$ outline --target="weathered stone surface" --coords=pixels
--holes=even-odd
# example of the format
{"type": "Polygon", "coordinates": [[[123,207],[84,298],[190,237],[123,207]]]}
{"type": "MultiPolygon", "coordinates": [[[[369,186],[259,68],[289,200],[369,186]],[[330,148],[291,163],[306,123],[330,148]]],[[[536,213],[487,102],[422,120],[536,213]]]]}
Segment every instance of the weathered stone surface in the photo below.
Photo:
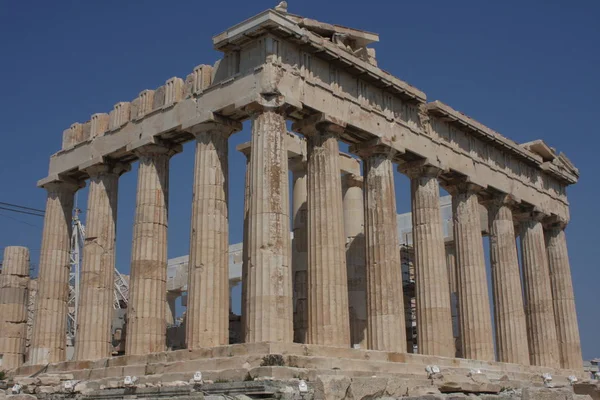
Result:
{"type": "Polygon", "coordinates": [[[358,400],[375,399],[385,395],[388,384],[388,378],[370,377],[361,378],[357,377],[352,379],[347,394],[347,398],[358,400]]]}
{"type": "Polygon", "coordinates": [[[281,342],[291,342],[293,338],[293,326],[289,221],[289,201],[287,157],[284,140],[286,129],[284,116],[270,109],[262,109],[253,113],[252,118],[250,191],[248,225],[249,238],[248,245],[248,290],[245,294],[245,341],[250,343],[266,341],[281,342]]]}
{"type": "Polygon", "coordinates": [[[527,387],[522,389],[522,400],[573,400],[573,393],[572,389],[568,388],[561,388],[557,389],[549,388],[527,387]]]}
{"type": "Polygon", "coordinates": [[[490,261],[492,277],[496,342],[498,357],[498,361],[525,365],[529,365],[529,348],[527,340],[527,332],[522,294],[521,278],[517,252],[514,224],[511,206],[511,200],[502,195],[489,202],[488,207],[488,219],[490,236],[490,261]]]}
{"type": "Polygon", "coordinates": [[[79,187],[70,183],[57,182],[46,185],[47,197],[39,265],[37,301],[34,306],[34,319],[32,336],[30,348],[30,364],[35,365],[64,361],[66,356],[66,329],[69,273],[70,269],[70,257],[71,219],[73,208],[74,193],[79,187]]]}
{"type": "Polygon", "coordinates": [[[543,215],[533,213],[520,223],[520,233],[526,313],[527,329],[530,353],[530,361],[532,365],[560,368],[560,358],[553,304],[553,298],[549,273],[548,259],[541,220],[543,215]]]}
{"type": "Polygon", "coordinates": [[[440,380],[436,382],[439,388],[440,392],[445,393],[463,392],[464,393],[499,393],[503,387],[498,384],[490,382],[485,375],[476,374],[470,377],[464,375],[450,374],[444,374],[440,380]]]}
{"type": "Polygon", "coordinates": [[[136,150],[139,158],[139,164],[135,220],[134,225],[128,315],[126,354],[133,355],[153,353],[163,351],[165,347],[166,323],[166,277],[167,255],[168,202],[169,190],[169,160],[178,150],[157,145],[148,145],[136,150]]]}
{"type": "Polygon", "coordinates": [[[479,187],[468,183],[459,183],[448,188],[452,195],[454,235],[457,259],[457,272],[459,319],[462,356],[466,358],[486,361],[494,359],[494,353],[491,318],[481,228],[479,206],[477,194],[479,187]]]}
{"type": "Polygon", "coordinates": [[[352,380],[347,377],[334,375],[322,375],[324,376],[319,376],[314,384],[314,399],[317,400],[325,399],[330,400],[345,399],[352,380]]]}
{"type": "Polygon", "coordinates": [[[597,381],[594,382],[576,383],[573,387],[575,393],[579,395],[588,395],[594,400],[600,400],[600,383],[597,381]]]}

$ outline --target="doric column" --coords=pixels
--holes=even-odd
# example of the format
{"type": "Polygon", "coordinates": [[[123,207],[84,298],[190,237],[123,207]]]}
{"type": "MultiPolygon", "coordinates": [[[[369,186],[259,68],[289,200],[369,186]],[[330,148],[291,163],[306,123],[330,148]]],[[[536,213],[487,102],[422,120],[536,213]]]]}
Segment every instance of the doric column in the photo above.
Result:
{"type": "Polygon", "coordinates": [[[526,311],[527,330],[529,339],[530,361],[532,365],[556,368],[560,367],[560,360],[553,306],[553,301],[546,248],[543,229],[541,221],[545,217],[541,213],[533,212],[524,218],[520,225],[520,235],[523,266],[523,275],[526,311]]]}
{"type": "Polygon", "coordinates": [[[246,302],[249,291],[248,284],[249,250],[249,239],[248,224],[250,189],[250,175],[251,171],[250,164],[251,159],[250,154],[250,145],[242,144],[236,147],[237,150],[243,153],[246,159],[245,184],[244,197],[243,230],[242,264],[242,271],[241,306],[241,332],[241,342],[245,342],[246,334],[245,336],[247,311],[246,302]]]}
{"type": "Polygon", "coordinates": [[[2,355],[2,370],[11,370],[19,367],[23,364],[24,360],[28,312],[28,293],[30,258],[28,249],[24,247],[8,246],[4,250],[4,254],[0,276],[0,355],[2,355]]]}
{"type": "Polygon", "coordinates": [[[188,273],[188,299],[186,329],[186,340],[188,350],[229,344],[229,306],[228,207],[228,138],[234,131],[242,129],[238,124],[224,125],[214,125],[206,127],[196,133],[196,146],[193,191],[189,266],[188,273]]]}
{"type": "Polygon", "coordinates": [[[493,297],[495,313],[494,315],[497,353],[497,361],[525,365],[529,365],[529,351],[527,339],[525,316],[522,294],[521,279],[517,251],[511,200],[505,195],[500,195],[487,202],[488,213],[490,248],[490,260],[492,277],[493,297]]]}
{"type": "Polygon", "coordinates": [[[38,278],[38,293],[34,308],[34,320],[32,337],[30,349],[30,364],[34,365],[61,362],[66,360],[66,335],[67,307],[69,288],[71,224],[73,208],[74,195],[79,186],[69,182],[62,181],[44,185],[47,192],[47,198],[42,237],[38,278]]]}
{"type": "Polygon", "coordinates": [[[457,276],[456,263],[456,251],[453,237],[452,240],[445,243],[446,257],[446,262],[449,280],[450,298],[452,321],[453,342],[454,344],[455,357],[460,358],[462,357],[462,353],[460,339],[460,332],[458,310],[457,276]]]}
{"type": "Polygon", "coordinates": [[[308,324],[308,242],[307,219],[307,189],[306,160],[301,158],[290,160],[290,168],[292,172],[292,180],[293,184],[292,197],[292,213],[293,229],[292,252],[292,269],[294,313],[294,342],[301,343],[307,343],[306,339],[308,324]]]}
{"type": "Polygon", "coordinates": [[[570,267],[565,232],[566,223],[559,221],[552,221],[545,232],[551,285],[552,289],[555,321],[560,355],[561,368],[572,369],[580,370],[582,366],[582,357],[580,339],[570,267]]]}
{"type": "Polygon", "coordinates": [[[135,221],[133,231],[133,241],[130,284],[130,297],[128,305],[126,355],[139,355],[165,351],[166,325],[165,319],[166,311],[166,286],[169,168],[170,158],[182,147],[170,148],[159,145],[151,144],[135,150],[139,160],[135,221]]]}
{"type": "Polygon", "coordinates": [[[362,348],[368,348],[367,331],[367,325],[366,294],[367,290],[366,271],[366,263],[364,225],[364,208],[363,177],[351,174],[345,174],[342,179],[343,206],[344,216],[344,225],[346,240],[346,257],[348,280],[349,312],[350,322],[350,337],[352,346],[358,345],[362,348]]]}
{"type": "Polygon", "coordinates": [[[420,354],[454,357],[455,351],[452,330],[452,321],[450,299],[449,283],[440,209],[440,202],[438,176],[442,170],[422,162],[402,164],[400,170],[411,178],[413,244],[415,251],[415,262],[416,302],[418,349],[420,354]]]}
{"type": "Polygon", "coordinates": [[[307,342],[313,344],[348,347],[350,343],[347,276],[343,219],[343,209],[338,138],[345,128],[328,119],[326,115],[320,114],[294,124],[293,129],[303,134],[307,137],[308,250],[308,323],[307,342]]]}
{"type": "Polygon", "coordinates": [[[490,308],[482,237],[481,232],[480,212],[477,191],[481,188],[469,183],[458,183],[448,188],[452,195],[454,234],[457,259],[457,276],[461,347],[464,358],[488,361],[494,360],[494,351],[490,308]]]}
{"type": "Polygon", "coordinates": [[[245,336],[246,342],[292,342],[293,338],[291,269],[289,215],[288,164],[284,138],[286,134],[286,124],[284,115],[276,109],[258,106],[250,110],[252,122],[248,228],[248,281],[245,304],[246,310],[246,322],[245,336]]]}
{"type": "Polygon", "coordinates": [[[393,150],[384,146],[355,149],[364,160],[365,221],[367,280],[367,331],[369,349],[405,353],[407,348],[404,313],[400,252],[399,244],[392,158],[394,154],[393,150]]]}
{"type": "Polygon", "coordinates": [[[93,360],[109,357],[112,349],[111,325],[113,317],[114,299],[114,278],[116,229],[118,194],[118,182],[120,174],[127,170],[129,166],[99,164],[90,167],[86,171],[90,177],[86,223],[86,235],[83,252],[83,259],[80,282],[80,292],[77,323],[77,333],[75,347],[75,360],[93,360]]]}
{"type": "Polygon", "coordinates": [[[181,294],[177,292],[167,292],[166,301],[166,311],[165,320],[167,326],[175,324],[176,320],[176,300],[181,294]]]}

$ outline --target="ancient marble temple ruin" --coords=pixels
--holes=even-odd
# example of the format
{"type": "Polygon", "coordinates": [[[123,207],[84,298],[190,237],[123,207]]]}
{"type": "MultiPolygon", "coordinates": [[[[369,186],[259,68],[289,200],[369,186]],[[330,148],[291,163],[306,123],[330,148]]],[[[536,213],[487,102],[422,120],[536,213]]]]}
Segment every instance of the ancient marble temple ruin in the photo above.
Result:
{"type": "Polygon", "coordinates": [[[33,330],[27,366],[58,363],[73,371],[74,364],[65,363],[65,333],[71,217],[75,192],[87,184],[89,193],[75,361],[110,360],[118,187],[121,174],[138,174],[125,354],[125,360],[165,352],[166,280],[170,161],[187,141],[195,141],[195,153],[186,328],[186,353],[229,346],[228,201],[228,138],[240,131],[244,120],[251,120],[251,142],[239,149],[247,156],[244,213],[242,327],[245,350],[263,341],[301,359],[300,345],[318,349],[325,356],[353,359],[367,353],[393,364],[473,365],[515,373],[582,369],[582,359],[565,232],[570,213],[565,187],[578,181],[578,171],[567,158],[540,140],[520,145],[438,100],[429,102],[423,92],[379,68],[371,43],[379,41],[377,34],[303,18],[280,8],[265,11],[213,37],[213,45],[224,57],[213,65],[198,65],[186,78],[172,77],[159,88],[144,90],[134,100],[117,102],[111,112],[93,114],[86,123],[75,123],[63,132],[62,149],[50,158],[49,174],[37,183],[47,194],[33,330]],[[409,177],[412,211],[419,356],[407,352],[393,169],[409,177]],[[455,267],[449,271],[439,208],[440,186],[452,195],[455,267]],[[451,321],[451,283],[458,294],[461,360],[457,361],[451,321]],[[294,321],[293,303],[299,284],[306,295],[306,321],[294,321]],[[481,233],[480,204],[487,208],[491,254],[485,254],[481,233]],[[353,322],[348,308],[362,302],[367,314],[362,327],[353,322]],[[492,296],[488,296],[485,257],[491,258],[492,296]],[[340,155],[339,142],[350,144],[351,157],[340,155]],[[355,345],[356,329],[361,331],[361,347],[355,345]],[[302,151],[288,148],[292,142],[302,143],[302,151]]]}

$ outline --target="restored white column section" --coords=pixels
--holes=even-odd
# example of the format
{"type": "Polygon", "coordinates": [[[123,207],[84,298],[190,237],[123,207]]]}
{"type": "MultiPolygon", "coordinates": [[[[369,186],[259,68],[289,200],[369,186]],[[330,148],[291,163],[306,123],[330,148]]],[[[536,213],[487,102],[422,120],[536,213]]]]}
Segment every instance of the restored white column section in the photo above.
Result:
{"type": "Polygon", "coordinates": [[[75,360],[93,360],[109,357],[111,353],[111,326],[113,317],[115,252],[118,193],[118,182],[120,174],[128,170],[129,166],[117,165],[97,164],[85,170],[90,176],[86,225],[86,235],[83,253],[83,260],[81,274],[77,334],[75,346],[75,360]]]}
{"type": "Polygon", "coordinates": [[[288,164],[284,138],[286,134],[285,116],[275,108],[257,106],[251,111],[252,125],[248,228],[248,267],[247,278],[245,333],[245,342],[292,342],[293,338],[291,270],[290,243],[288,164]]]}
{"type": "Polygon", "coordinates": [[[134,150],[139,158],[138,180],[132,254],[126,349],[126,355],[139,355],[164,351],[166,334],[166,286],[169,168],[170,158],[179,151],[181,147],[172,148],[151,144],[134,150]]]}
{"type": "Polygon", "coordinates": [[[196,145],[190,244],[190,255],[188,275],[188,303],[186,315],[186,340],[188,350],[229,344],[229,265],[228,252],[229,248],[228,229],[228,138],[233,132],[242,129],[240,124],[221,125],[212,124],[198,129],[196,133],[196,145]]]}
{"type": "Polygon", "coordinates": [[[69,274],[70,270],[70,252],[71,224],[74,195],[80,186],[69,182],[57,181],[44,186],[48,193],[42,238],[38,279],[37,278],[38,292],[34,308],[34,320],[32,337],[30,349],[30,364],[34,365],[61,362],[66,360],[66,330],[69,274]]]}
{"type": "Polygon", "coordinates": [[[342,179],[342,185],[344,216],[344,224],[346,239],[346,257],[348,280],[349,312],[350,324],[350,335],[351,345],[358,345],[362,348],[368,348],[367,331],[367,325],[366,294],[367,290],[366,263],[366,245],[364,231],[364,210],[363,177],[351,174],[345,174],[342,179]]]}
{"type": "Polygon", "coordinates": [[[344,229],[343,222],[343,209],[338,138],[345,128],[321,114],[305,120],[295,123],[293,129],[307,136],[308,247],[308,327],[307,342],[313,344],[346,347],[350,346],[350,334],[348,308],[348,295],[344,229]]]}
{"type": "Polygon", "coordinates": [[[544,217],[541,213],[533,212],[521,223],[520,230],[521,248],[523,263],[523,272],[526,312],[527,329],[529,341],[530,361],[531,365],[560,368],[560,359],[556,328],[554,316],[553,301],[544,233],[541,221],[544,217]]]}
{"type": "Polygon", "coordinates": [[[582,366],[582,357],[580,339],[569,260],[565,233],[564,229],[567,224],[563,221],[554,222],[549,225],[545,233],[553,300],[555,321],[560,354],[561,368],[581,370],[582,366]]]}
{"type": "Polygon", "coordinates": [[[400,256],[392,158],[395,151],[384,146],[357,149],[364,161],[365,219],[365,227],[367,255],[367,297],[368,337],[369,349],[405,353],[407,348],[406,338],[400,256]]]}
{"type": "Polygon", "coordinates": [[[449,188],[452,195],[455,244],[457,259],[457,278],[461,344],[462,354],[464,358],[488,361],[494,360],[494,351],[490,307],[482,238],[479,205],[477,193],[481,188],[469,183],[458,183],[449,188]]]}
{"type": "Polygon", "coordinates": [[[415,255],[416,300],[418,348],[420,354],[434,355],[452,357],[456,354],[453,340],[448,270],[447,272],[446,258],[440,211],[440,202],[438,177],[441,171],[440,169],[422,162],[403,164],[400,169],[411,178],[412,210],[412,226],[415,255]]]}
{"type": "Polygon", "coordinates": [[[308,315],[308,254],[307,205],[308,201],[307,192],[306,159],[298,158],[290,160],[289,164],[292,172],[292,179],[293,185],[292,194],[292,213],[293,229],[292,252],[292,271],[294,311],[294,342],[299,343],[307,343],[308,315]]]}
{"type": "Polygon", "coordinates": [[[519,267],[513,217],[511,206],[514,204],[507,195],[499,195],[487,203],[490,238],[490,258],[492,278],[497,355],[498,361],[525,365],[529,365],[529,349],[527,339],[525,316],[523,301],[520,271],[519,267]]]}
{"type": "Polygon", "coordinates": [[[1,369],[5,371],[11,370],[19,367],[23,364],[27,331],[28,308],[28,293],[30,258],[29,251],[26,247],[8,246],[4,250],[4,256],[2,262],[2,270],[0,274],[0,357],[2,358],[1,369]]]}

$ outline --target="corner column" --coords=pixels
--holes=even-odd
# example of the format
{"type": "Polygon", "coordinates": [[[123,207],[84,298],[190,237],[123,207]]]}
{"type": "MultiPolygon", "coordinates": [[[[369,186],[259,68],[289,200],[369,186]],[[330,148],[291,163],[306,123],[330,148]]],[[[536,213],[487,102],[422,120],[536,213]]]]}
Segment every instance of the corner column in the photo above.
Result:
{"type": "Polygon", "coordinates": [[[367,348],[368,343],[367,332],[367,324],[366,295],[367,291],[364,222],[364,210],[363,177],[350,174],[345,174],[342,179],[343,206],[344,216],[344,226],[346,238],[346,256],[348,283],[350,333],[351,345],[358,345],[362,348],[367,348]]]}
{"type": "Polygon", "coordinates": [[[294,313],[294,342],[299,343],[307,343],[308,315],[308,241],[307,218],[307,190],[306,159],[299,158],[290,160],[289,166],[292,172],[292,180],[293,184],[292,195],[292,213],[293,229],[292,252],[292,270],[294,313]]]}
{"type": "Polygon", "coordinates": [[[111,327],[113,314],[116,227],[118,195],[118,181],[121,173],[128,170],[128,166],[114,166],[102,164],[90,167],[85,170],[90,176],[86,230],[86,235],[83,252],[83,261],[81,273],[77,334],[75,346],[75,360],[95,360],[110,356],[112,347],[111,327]]]}
{"type": "Polygon", "coordinates": [[[459,183],[448,188],[452,195],[454,234],[457,259],[457,275],[461,349],[464,358],[486,361],[494,360],[494,351],[490,307],[486,274],[486,269],[481,231],[479,204],[477,193],[482,188],[470,183],[459,183]]]}
{"type": "Polygon", "coordinates": [[[455,352],[452,330],[452,321],[450,299],[449,282],[440,210],[438,175],[442,172],[439,168],[419,162],[402,165],[399,170],[409,176],[411,180],[412,210],[412,227],[415,252],[416,303],[418,348],[420,354],[454,357],[455,352]]]}
{"type": "Polygon", "coordinates": [[[493,297],[495,313],[494,315],[498,361],[502,362],[529,365],[529,351],[522,293],[521,278],[517,252],[512,209],[513,202],[505,195],[499,195],[487,203],[490,238],[490,260],[492,277],[493,297]]]}
{"type": "Polygon", "coordinates": [[[566,222],[562,221],[552,221],[547,227],[545,234],[553,299],[554,311],[560,355],[561,367],[565,369],[581,370],[582,364],[582,355],[576,309],[565,232],[566,222]]]}
{"type": "Polygon", "coordinates": [[[257,105],[250,110],[252,122],[248,225],[248,281],[245,304],[245,342],[293,342],[293,329],[289,213],[288,159],[284,138],[287,133],[285,117],[277,108],[257,105]]]}
{"type": "Polygon", "coordinates": [[[74,194],[79,189],[79,185],[63,181],[56,181],[43,186],[47,191],[47,198],[42,237],[39,271],[37,282],[38,288],[37,299],[34,306],[34,320],[29,363],[35,365],[60,362],[66,360],[66,331],[69,276],[70,270],[70,244],[72,228],[71,224],[73,208],[74,194]]]}
{"type": "Polygon", "coordinates": [[[326,115],[320,114],[294,124],[293,129],[307,136],[308,248],[308,329],[307,341],[311,344],[345,347],[349,347],[350,341],[347,276],[343,219],[343,209],[338,138],[345,128],[331,120],[326,115]]]}
{"type": "Polygon", "coordinates": [[[552,291],[549,272],[548,259],[542,223],[541,222],[544,217],[541,213],[530,212],[520,224],[521,249],[523,262],[523,274],[526,311],[527,330],[529,339],[530,361],[531,365],[560,368],[560,357],[554,315],[552,291]]]}
{"type": "Polygon", "coordinates": [[[227,125],[212,124],[195,133],[196,137],[196,146],[192,209],[192,216],[188,278],[188,299],[186,329],[187,348],[191,350],[203,347],[211,347],[229,344],[229,316],[228,199],[228,138],[234,132],[242,129],[239,123],[227,125]]]}
{"type": "Polygon", "coordinates": [[[403,298],[401,266],[397,221],[392,159],[395,151],[383,145],[375,147],[371,146],[355,150],[362,156],[364,172],[365,229],[367,256],[367,325],[369,349],[405,353],[407,348],[403,298]]]}
{"type": "Polygon", "coordinates": [[[149,144],[134,150],[139,158],[138,180],[131,265],[130,296],[128,308],[128,318],[126,348],[126,355],[139,355],[164,351],[166,344],[166,286],[169,171],[170,157],[182,150],[180,146],[172,148],[156,144],[149,144]]]}
{"type": "Polygon", "coordinates": [[[26,247],[8,246],[4,248],[4,254],[0,276],[0,355],[2,359],[2,370],[10,370],[20,367],[24,361],[28,313],[28,293],[30,258],[29,251],[26,247]]]}

